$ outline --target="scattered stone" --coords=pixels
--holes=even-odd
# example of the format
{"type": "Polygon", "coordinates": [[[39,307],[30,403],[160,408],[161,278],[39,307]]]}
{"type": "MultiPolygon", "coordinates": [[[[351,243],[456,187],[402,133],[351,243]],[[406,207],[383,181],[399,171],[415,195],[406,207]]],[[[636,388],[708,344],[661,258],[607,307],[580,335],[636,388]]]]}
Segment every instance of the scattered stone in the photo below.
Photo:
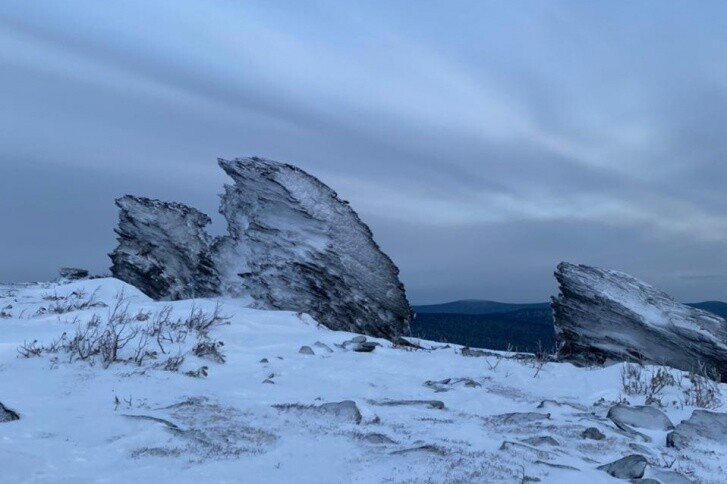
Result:
{"type": "Polygon", "coordinates": [[[550,413],[523,412],[525,413],[508,413],[487,417],[487,420],[498,424],[515,425],[521,425],[544,421],[550,419],[550,413]]]}
{"type": "Polygon", "coordinates": [[[350,341],[353,343],[363,343],[367,341],[367,340],[366,336],[360,335],[353,337],[350,341]]]}
{"type": "Polygon", "coordinates": [[[378,445],[383,444],[395,444],[396,442],[391,439],[387,436],[383,434],[377,433],[368,433],[359,437],[363,440],[369,443],[378,445]]]}
{"type": "MultiPolygon", "coordinates": [[[[693,484],[693,481],[685,476],[684,474],[674,471],[649,467],[648,473],[649,479],[659,483],[660,484],[693,484]]],[[[638,483],[643,484],[646,480],[642,480],[638,483]]]]}
{"type": "Polygon", "coordinates": [[[354,343],[351,349],[355,352],[365,352],[365,353],[374,351],[374,350],[378,345],[378,343],[366,342],[362,342],[364,343],[354,343]]]}
{"type": "Polygon", "coordinates": [[[384,400],[382,401],[370,401],[371,404],[382,406],[426,406],[431,408],[441,410],[446,408],[444,402],[436,400],[384,400]]]}
{"type": "Polygon", "coordinates": [[[641,479],[643,476],[648,463],[645,457],[637,454],[633,454],[620,459],[611,463],[603,465],[598,467],[599,470],[602,470],[612,476],[621,479],[641,479]]]}
{"type": "Polygon", "coordinates": [[[6,407],[0,402],[0,423],[14,421],[19,419],[20,417],[18,413],[6,407]]]}
{"type": "Polygon", "coordinates": [[[300,354],[309,355],[315,355],[313,349],[308,346],[302,346],[299,351],[300,354]]]}
{"type": "Polygon", "coordinates": [[[327,345],[326,344],[319,341],[318,341],[314,343],[314,345],[315,347],[320,348],[329,353],[333,353],[333,350],[327,345]]]}
{"type": "Polygon", "coordinates": [[[436,392],[446,392],[452,389],[456,385],[461,385],[466,387],[471,388],[481,387],[481,384],[469,378],[447,378],[442,380],[436,381],[427,380],[423,385],[432,388],[436,392]]]}
{"type": "Polygon", "coordinates": [[[582,412],[588,410],[585,406],[577,404],[570,403],[564,402],[560,402],[553,400],[542,400],[537,407],[538,409],[547,410],[559,410],[565,407],[568,407],[574,410],[582,412]]]}
{"type": "Polygon", "coordinates": [[[411,453],[416,452],[421,452],[434,454],[440,456],[444,456],[448,453],[446,450],[438,446],[431,444],[426,444],[420,446],[399,450],[391,452],[392,455],[398,455],[411,453]]]}
{"type": "Polygon", "coordinates": [[[269,360],[267,358],[263,358],[258,362],[264,364],[269,363],[269,360]]]}
{"type": "Polygon", "coordinates": [[[532,445],[537,447],[545,445],[554,446],[558,446],[561,444],[557,440],[550,436],[535,436],[523,440],[522,442],[527,444],[532,445]]]}
{"type": "Polygon", "coordinates": [[[682,449],[689,446],[695,441],[704,439],[717,442],[727,446],[727,413],[713,412],[698,409],[693,411],[691,417],[677,425],[674,431],[668,433],[666,443],[668,447],[682,449]]]}
{"type": "Polygon", "coordinates": [[[272,406],[279,410],[288,411],[292,410],[307,413],[325,414],[358,424],[360,424],[363,417],[355,402],[350,400],[344,400],[346,401],[326,403],[318,406],[297,404],[277,404],[272,406]]]}
{"type": "Polygon", "coordinates": [[[598,428],[594,427],[588,427],[581,433],[581,437],[585,439],[596,440],[604,440],[606,437],[598,428]]]}
{"type": "Polygon", "coordinates": [[[84,269],[69,267],[64,267],[59,270],[60,277],[65,279],[72,280],[86,279],[89,275],[89,272],[84,269]]]}
{"type": "Polygon", "coordinates": [[[268,384],[274,384],[276,383],[272,380],[268,378],[268,379],[263,380],[263,382],[261,383],[268,384]]]}
{"type": "Polygon", "coordinates": [[[610,408],[608,412],[607,417],[620,427],[625,424],[631,427],[665,431],[674,429],[673,424],[665,414],[657,408],[650,406],[630,406],[618,404],[610,408]]]}

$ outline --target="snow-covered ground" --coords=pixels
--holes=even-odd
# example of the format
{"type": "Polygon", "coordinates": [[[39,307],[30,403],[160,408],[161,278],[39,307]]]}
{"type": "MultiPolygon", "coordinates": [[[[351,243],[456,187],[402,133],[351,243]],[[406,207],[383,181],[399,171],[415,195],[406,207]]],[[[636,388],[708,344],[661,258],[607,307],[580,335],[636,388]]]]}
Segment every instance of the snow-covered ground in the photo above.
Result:
{"type": "MultiPolygon", "coordinates": [[[[727,449],[717,444],[681,450],[666,447],[666,431],[638,429],[638,433],[621,430],[605,417],[610,407],[626,398],[632,405],[643,404],[646,396],[624,394],[621,364],[605,368],[577,368],[568,364],[509,358],[503,353],[487,356],[462,356],[460,347],[420,341],[426,350],[398,347],[385,340],[371,353],[352,351],[351,333],[330,331],[303,314],[248,309],[238,300],[221,300],[220,315],[230,317],[211,320],[218,300],[154,302],[132,287],[112,278],[87,281],[0,286],[0,403],[20,414],[20,420],[0,422],[0,483],[157,483],[244,482],[248,483],[438,482],[618,482],[597,467],[637,452],[648,459],[646,478],[669,466],[698,482],[724,482],[727,449]],[[120,338],[135,335],[115,357],[67,352],[70,339],[94,317],[100,338],[115,307],[120,338]],[[580,435],[588,427],[596,427],[606,438],[594,441],[580,435]],[[193,354],[200,341],[214,349],[193,354]],[[314,354],[300,353],[301,346],[310,346],[314,354]],[[211,322],[208,329],[188,320],[211,322]],[[57,341],[57,352],[46,349],[57,341]],[[47,347],[34,357],[34,348],[47,347]]],[[[674,384],[659,393],[666,414],[675,425],[693,413],[680,387],[674,384]]]]}

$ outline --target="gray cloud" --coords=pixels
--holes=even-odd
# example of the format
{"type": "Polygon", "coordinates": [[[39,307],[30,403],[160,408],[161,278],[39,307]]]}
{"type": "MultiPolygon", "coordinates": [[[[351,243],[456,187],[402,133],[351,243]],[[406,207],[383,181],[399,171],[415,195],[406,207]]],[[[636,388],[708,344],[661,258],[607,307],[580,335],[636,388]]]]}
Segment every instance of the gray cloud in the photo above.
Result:
{"type": "Polygon", "coordinates": [[[214,215],[224,177],[214,159],[255,154],[295,163],[329,183],[358,210],[399,266],[413,302],[480,296],[511,301],[542,300],[555,291],[551,271],[561,259],[593,263],[634,273],[685,299],[727,299],[718,278],[700,276],[726,273],[727,203],[722,185],[727,176],[727,143],[720,130],[727,120],[727,70],[720,61],[727,39],[719,20],[726,13],[724,4],[705,2],[697,8],[682,2],[584,4],[580,2],[460,2],[456,9],[446,2],[340,4],[336,2],[179,2],[127,2],[100,7],[94,2],[4,2],[0,7],[0,199],[1,205],[0,280],[51,278],[57,266],[76,263],[101,272],[109,265],[105,255],[113,247],[114,197],[128,192],[183,201],[214,215]]]}

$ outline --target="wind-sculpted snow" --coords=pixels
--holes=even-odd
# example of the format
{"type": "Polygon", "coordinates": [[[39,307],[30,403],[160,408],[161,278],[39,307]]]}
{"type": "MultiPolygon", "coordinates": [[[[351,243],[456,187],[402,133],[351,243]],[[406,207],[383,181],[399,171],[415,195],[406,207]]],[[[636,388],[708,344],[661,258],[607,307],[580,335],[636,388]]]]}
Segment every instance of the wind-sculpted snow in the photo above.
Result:
{"type": "MultiPolygon", "coordinates": [[[[355,351],[362,335],[327,330],[310,318],[295,312],[251,310],[241,299],[154,301],[122,281],[111,278],[0,286],[0,306],[8,313],[0,322],[0,483],[98,482],[101,475],[109,482],[197,484],[201,482],[307,483],[336,484],[343,482],[408,484],[459,483],[618,483],[611,475],[638,475],[661,482],[723,483],[727,451],[723,418],[727,405],[720,402],[708,413],[699,411],[684,394],[694,386],[686,372],[644,365],[643,374],[671,373],[671,383],[650,396],[625,391],[622,373],[628,364],[585,369],[510,352],[489,352],[476,358],[462,355],[462,347],[421,342],[418,349],[371,337],[364,340],[378,345],[373,353],[355,351]],[[90,351],[83,343],[112,336],[118,350],[108,365],[101,364],[107,356],[90,351]],[[652,424],[662,419],[642,406],[658,397],[660,410],[677,429],[652,424]],[[67,311],[60,314],[47,310],[52,303],[76,300],[81,293],[95,304],[61,304],[67,311]],[[225,358],[198,351],[201,342],[216,343],[225,358]],[[2,410],[14,412],[2,422],[2,410]],[[314,353],[300,354],[302,345],[314,353]]],[[[715,388],[725,395],[727,384],[715,388]]]]}
{"type": "Polygon", "coordinates": [[[174,300],[215,295],[219,285],[219,280],[210,256],[211,239],[204,230],[211,221],[208,216],[197,210],[182,204],[155,200],[127,195],[115,201],[120,210],[117,232],[119,245],[110,256],[113,263],[111,271],[115,277],[135,286],[152,298],[174,300]]]}
{"type": "Polygon", "coordinates": [[[395,265],[378,247],[370,230],[344,200],[339,199],[335,192],[316,178],[291,165],[254,157],[229,161],[220,159],[219,164],[235,183],[225,186],[220,209],[228,224],[228,235],[212,240],[204,230],[210,219],[197,210],[183,205],[127,196],[117,201],[121,211],[118,233],[120,245],[112,254],[114,276],[136,286],[155,299],[178,299],[214,295],[251,297],[256,308],[290,310],[308,313],[327,327],[393,339],[408,332],[411,311],[395,265]]]}
{"type": "Polygon", "coordinates": [[[700,365],[715,370],[724,378],[727,374],[727,321],[713,314],[678,303],[668,295],[624,273],[564,262],[559,265],[555,274],[560,286],[560,295],[552,301],[556,338],[560,345],[559,358],[579,364],[604,363],[610,361],[636,360],[667,365],[684,370],[695,370],[700,365]]]}

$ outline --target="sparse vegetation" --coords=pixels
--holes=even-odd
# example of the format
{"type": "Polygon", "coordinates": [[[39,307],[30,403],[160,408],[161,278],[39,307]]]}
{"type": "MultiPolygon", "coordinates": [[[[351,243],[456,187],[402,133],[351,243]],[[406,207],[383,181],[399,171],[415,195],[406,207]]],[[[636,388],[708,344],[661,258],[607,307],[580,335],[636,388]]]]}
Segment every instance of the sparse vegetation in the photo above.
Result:
{"type": "Polygon", "coordinates": [[[694,369],[687,373],[662,366],[646,370],[642,365],[633,363],[626,363],[622,366],[621,373],[622,391],[628,395],[644,395],[646,405],[663,406],[664,391],[669,388],[673,388],[679,391],[679,398],[671,402],[674,404],[711,409],[719,407],[722,402],[719,386],[720,376],[699,361],[694,369]]]}
{"type": "MultiPolygon", "coordinates": [[[[217,304],[211,312],[193,306],[186,318],[172,318],[173,309],[171,305],[166,305],[156,313],[140,310],[134,315],[130,312],[128,298],[121,291],[104,319],[96,313],[83,323],[77,314],[69,323],[75,328],[70,332],[66,332],[46,345],[40,345],[37,340],[30,343],[26,342],[18,348],[19,355],[24,358],[38,357],[45,353],[65,353],[68,357],[68,362],[85,361],[93,365],[99,362],[105,369],[115,363],[131,363],[141,367],[149,360],[157,360],[160,354],[166,355],[170,353],[170,346],[177,346],[177,355],[169,357],[153,366],[168,371],[179,371],[185,360],[183,348],[200,358],[204,358],[219,363],[224,363],[223,342],[211,340],[209,334],[214,327],[228,322],[229,318],[221,314],[221,304],[217,304]],[[194,335],[196,342],[192,347],[186,344],[189,334],[194,335]]],[[[81,291],[76,291],[65,297],[54,294],[43,295],[43,299],[57,305],[45,310],[61,314],[70,311],[106,306],[96,300],[95,292],[89,296],[81,291]]],[[[207,375],[208,368],[204,366],[196,370],[185,372],[190,376],[199,377],[207,375]]]]}

